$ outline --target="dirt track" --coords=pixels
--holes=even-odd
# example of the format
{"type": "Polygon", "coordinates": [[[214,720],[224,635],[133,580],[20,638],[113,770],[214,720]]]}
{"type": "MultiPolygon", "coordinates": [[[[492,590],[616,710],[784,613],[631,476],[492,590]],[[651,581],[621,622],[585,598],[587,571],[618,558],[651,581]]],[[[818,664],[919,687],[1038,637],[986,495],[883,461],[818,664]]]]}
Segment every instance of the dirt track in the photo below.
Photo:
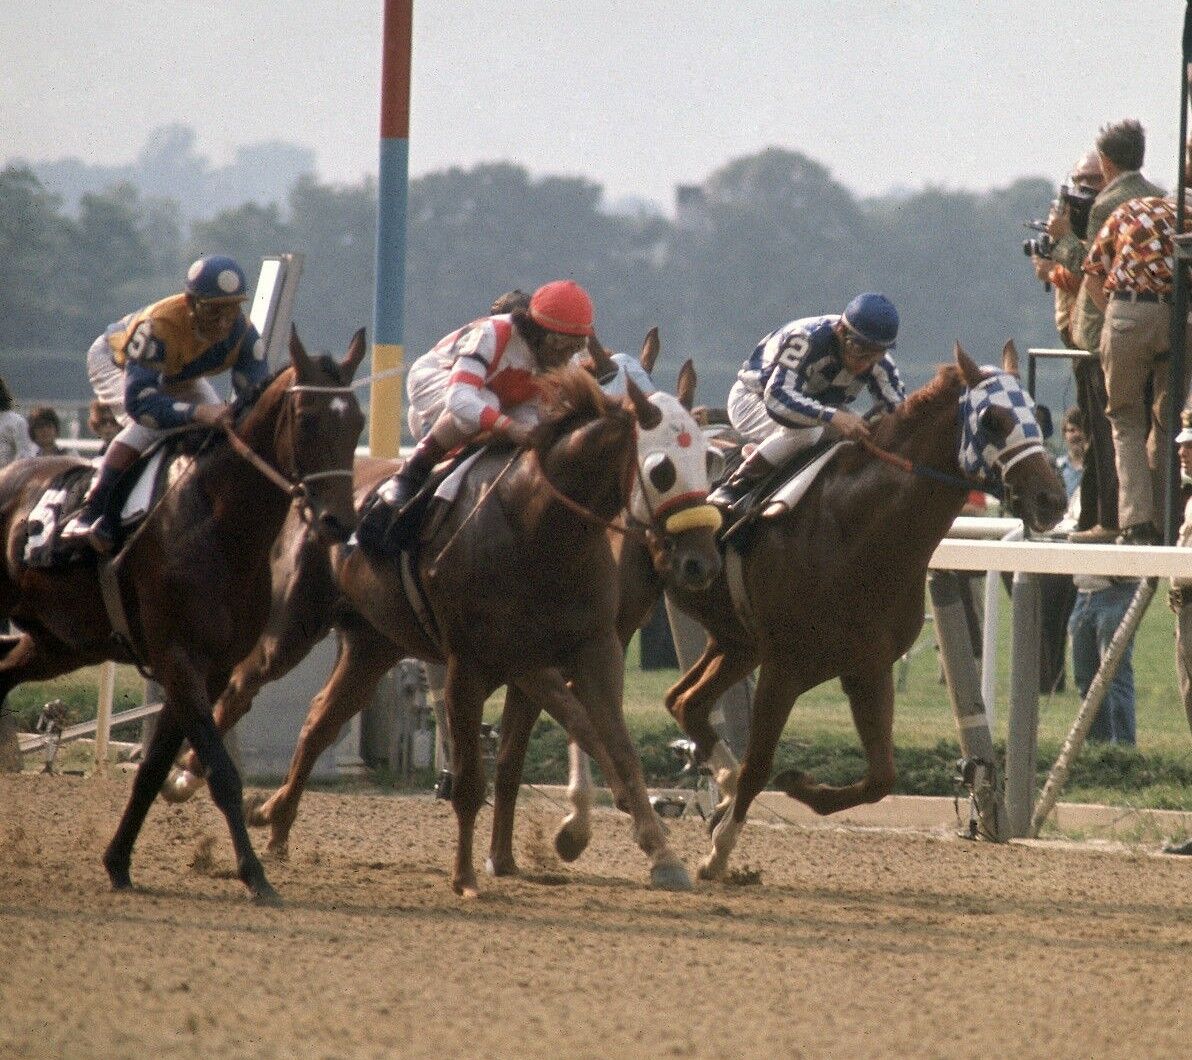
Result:
{"type": "MultiPolygon", "coordinates": [[[[694,894],[651,893],[625,818],[599,812],[592,847],[575,866],[559,866],[548,853],[557,813],[545,806],[521,814],[517,847],[524,878],[483,881],[480,900],[461,902],[447,885],[455,822],[447,805],[424,799],[311,794],[295,830],[290,860],[266,866],[287,904],[282,910],[255,908],[236,879],[224,823],[205,796],[183,807],[154,806],[132,865],[136,893],[112,895],[98,860],[124,805],[128,782],[0,775],[0,1055],[32,1057],[667,1056],[1186,1056],[1192,1024],[1192,860],[1155,858],[1140,849],[969,845],[942,831],[865,831],[749,824],[736,863],[761,870],[761,885],[698,885],[694,894]]],[[[693,869],[708,844],[698,821],[671,822],[676,848],[693,869]]]]}

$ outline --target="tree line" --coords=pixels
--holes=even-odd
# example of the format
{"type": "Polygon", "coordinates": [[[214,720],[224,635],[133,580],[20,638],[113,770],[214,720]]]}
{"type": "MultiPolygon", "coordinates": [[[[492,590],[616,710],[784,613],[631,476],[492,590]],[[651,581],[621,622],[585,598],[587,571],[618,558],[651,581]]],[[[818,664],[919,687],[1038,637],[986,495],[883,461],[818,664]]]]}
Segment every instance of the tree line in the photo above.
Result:
{"type": "MultiPolygon", "coordinates": [[[[680,189],[674,218],[647,210],[629,214],[605,210],[601,185],[579,177],[531,176],[522,166],[500,163],[437,172],[412,180],[409,191],[405,348],[409,360],[430,347],[441,335],[485,310],[495,294],[565,276],[587,285],[596,303],[598,332],[607,346],[634,351],[651,325],[662,327],[665,378],[688,356],[695,357],[705,401],[722,401],[738,366],[762,335],[795,316],[837,311],[859,290],[882,290],[897,303],[904,321],[896,356],[910,384],[923,383],[958,338],[981,363],[997,361],[1006,337],[1024,346],[1056,344],[1050,304],[1022,254],[1023,221],[1044,213],[1055,187],[1036,177],[982,193],[937,189],[860,199],[818,162],[796,151],[773,148],[726,163],[701,184],[680,189]]],[[[372,324],[377,184],[332,185],[305,174],[292,183],[285,204],[248,202],[192,222],[176,200],[144,193],[128,181],[80,196],[72,211],[25,165],[11,164],[0,171],[0,367],[20,398],[86,398],[84,353],[105,324],[180,287],[186,263],[203,253],[231,253],[253,274],[262,254],[297,250],[307,255],[295,319],[309,346],[340,350],[356,326],[372,324]]]]}

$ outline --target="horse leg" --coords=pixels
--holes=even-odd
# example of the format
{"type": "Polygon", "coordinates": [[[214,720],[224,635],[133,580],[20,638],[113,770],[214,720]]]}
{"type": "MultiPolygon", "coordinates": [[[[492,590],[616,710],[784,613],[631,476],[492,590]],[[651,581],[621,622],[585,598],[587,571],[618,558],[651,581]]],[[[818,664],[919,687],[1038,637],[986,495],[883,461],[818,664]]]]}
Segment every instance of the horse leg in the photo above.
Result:
{"type": "Polygon", "coordinates": [[[260,904],[281,905],[280,897],[267,880],[262,865],[253,848],[245,820],[241,779],[233,761],[225,748],[212,717],[204,711],[197,714],[187,727],[186,735],[207,774],[212,800],[224,815],[229,827],[237,860],[238,876],[249,890],[254,900],[260,904]]]}
{"type": "Polygon", "coordinates": [[[473,845],[476,816],[484,802],[485,782],[479,735],[485,701],[495,686],[467,667],[455,654],[448,659],[445,693],[452,747],[452,763],[453,783],[451,800],[457,819],[457,841],[452,880],[452,887],[456,894],[468,898],[478,897],[479,891],[473,864],[473,845]]]}
{"type": "Polygon", "coordinates": [[[593,787],[589,755],[596,758],[609,784],[618,808],[628,813],[630,804],[628,794],[614,765],[602,743],[583,704],[578,701],[558,670],[552,668],[521,679],[522,688],[541,708],[546,710],[568,732],[570,772],[568,797],[573,809],[560,825],[555,837],[556,852],[564,861],[572,861],[578,858],[589,842],[591,833],[590,813],[593,787]]]}
{"type": "Polygon", "coordinates": [[[882,667],[869,671],[855,672],[841,676],[841,684],[849,699],[851,712],[867,758],[867,773],[862,779],[851,784],[838,787],[816,782],[813,776],[798,770],[787,770],[775,777],[775,785],[792,797],[806,804],[818,814],[825,815],[865,803],[877,802],[893,790],[895,775],[892,734],[894,691],[892,667],[882,667]]]}
{"type": "Polygon", "coordinates": [[[255,826],[270,825],[270,835],[267,851],[283,857],[288,851],[288,839],[306,783],[317,759],[337,738],[343,725],[369,702],[383,676],[401,659],[401,650],[364,620],[360,619],[343,625],[340,641],[340,652],[332,674],[327,683],[313,698],[285,780],[267,801],[249,812],[249,822],[255,826]]]}
{"type": "Polygon", "coordinates": [[[676,693],[683,680],[666,694],[668,708],[686,734],[695,741],[701,760],[710,763],[715,779],[725,796],[712,817],[713,826],[727,808],[727,799],[734,793],[740,766],[731,749],[721,740],[710,723],[710,714],[720,697],[753,670],[755,658],[753,650],[740,648],[730,651],[710,639],[707,649],[685,678],[699,671],[695,679],[687,683],[683,691],[676,693]]]}
{"type": "Polygon", "coordinates": [[[540,713],[540,708],[533,702],[513,683],[507,687],[505,704],[500,727],[500,744],[495,764],[492,831],[486,869],[493,876],[515,875],[519,872],[513,852],[513,825],[524,760],[533,727],[540,713]]]}
{"type": "Polygon", "coordinates": [[[158,716],[150,742],[135,776],[132,791],[119,825],[103,856],[103,863],[114,890],[126,890],[132,887],[130,872],[132,850],[147,813],[161,786],[183,741],[184,735],[177,709],[168,696],[158,716]]]}
{"type": "Polygon", "coordinates": [[[686,890],[691,888],[691,881],[681,861],[669,848],[663,826],[650,804],[640,761],[626,725],[622,708],[624,665],[623,651],[616,635],[589,639],[578,650],[570,670],[573,676],[576,696],[586,708],[601,744],[608,754],[613,772],[624,788],[626,805],[634,820],[635,840],[650,860],[652,885],[663,889],[686,890]]]}
{"type": "Polygon", "coordinates": [[[704,880],[722,880],[725,874],[729,857],[735,846],[751,803],[768,782],[776,748],[787,718],[800,690],[793,675],[794,667],[787,664],[787,660],[769,660],[762,665],[755,691],[754,705],[746,753],[741,765],[735,791],[712,831],[712,853],[699,865],[698,876],[704,880]]]}

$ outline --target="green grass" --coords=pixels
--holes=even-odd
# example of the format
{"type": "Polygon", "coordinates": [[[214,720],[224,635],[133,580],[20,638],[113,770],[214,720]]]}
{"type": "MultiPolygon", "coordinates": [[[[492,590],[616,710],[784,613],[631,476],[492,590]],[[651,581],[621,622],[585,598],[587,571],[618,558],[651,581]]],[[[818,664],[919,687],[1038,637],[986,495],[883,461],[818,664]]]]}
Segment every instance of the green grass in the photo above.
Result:
{"type": "MultiPolygon", "coordinates": [[[[1098,802],[1137,807],[1192,810],[1192,743],[1173,671],[1174,619],[1160,590],[1149,608],[1136,639],[1134,662],[1137,691],[1137,749],[1085,745],[1064,792],[1063,800],[1098,802]]],[[[919,637],[922,648],[911,661],[906,690],[897,696],[894,733],[899,793],[952,795],[954,764],[960,752],[947,688],[939,680],[930,624],[919,637]]],[[[794,764],[828,781],[841,782],[856,778],[864,768],[848,705],[835,680],[804,695],[792,710],[777,757],[776,770],[794,764]]],[[[665,691],[680,676],[676,670],[641,672],[636,640],[629,650],[624,708],[652,783],[673,780],[678,766],[666,743],[680,733],[662,705],[665,691]]],[[[71,722],[94,716],[97,667],[50,682],[25,685],[11,693],[5,708],[16,712],[20,729],[31,730],[43,703],[56,696],[68,704],[71,722]]],[[[1069,659],[1068,690],[1040,699],[1039,754],[1040,784],[1054,760],[1080,705],[1071,680],[1069,659]]],[[[555,724],[542,720],[534,732],[525,778],[534,782],[558,782],[566,777],[567,757],[564,737],[555,724]]],[[[1009,605],[1003,596],[997,689],[995,741],[1004,752],[1009,684],[1009,605]]],[[[142,702],[142,680],[131,667],[118,667],[116,711],[142,702]]],[[[487,705],[486,718],[498,721],[502,699],[498,694],[487,705]]]]}

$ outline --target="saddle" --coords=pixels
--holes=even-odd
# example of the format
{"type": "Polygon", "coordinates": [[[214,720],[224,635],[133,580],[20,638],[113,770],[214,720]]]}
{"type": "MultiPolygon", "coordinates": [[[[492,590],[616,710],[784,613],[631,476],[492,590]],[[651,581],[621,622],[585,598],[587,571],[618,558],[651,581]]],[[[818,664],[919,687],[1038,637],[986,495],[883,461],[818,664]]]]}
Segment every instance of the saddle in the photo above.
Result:
{"type": "MultiPolygon", "coordinates": [[[[49,569],[77,563],[96,564],[98,556],[84,541],[61,539],[61,531],[81,508],[98,468],[88,462],[69,468],[51,480],[26,517],[23,562],[29,567],[49,569]]],[[[120,512],[116,545],[117,550],[143,520],[197,449],[195,434],[191,432],[170,437],[144,454],[122,475],[113,492],[110,506],[120,512]]]]}
{"type": "MultiPolygon", "coordinates": [[[[734,504],[721,506],[724,521],[720,536],[721,543],[732,539],[738,548],[746,546],[745,531],[760,518],[777,512],[771,512],[772,506],[781,505],[781,510],[789,510],[802,495],[826,462],[828,457],[841,443],[838,438],[828,438],[794,454],[763,477],[734,504]],[[801,481],[800,476],[803,471],[809,472],[801,481]]],[[[728,470],[715,485],[727,480],[743,460],[739,449],[734,458],[727,461],[728,470]]]]}

